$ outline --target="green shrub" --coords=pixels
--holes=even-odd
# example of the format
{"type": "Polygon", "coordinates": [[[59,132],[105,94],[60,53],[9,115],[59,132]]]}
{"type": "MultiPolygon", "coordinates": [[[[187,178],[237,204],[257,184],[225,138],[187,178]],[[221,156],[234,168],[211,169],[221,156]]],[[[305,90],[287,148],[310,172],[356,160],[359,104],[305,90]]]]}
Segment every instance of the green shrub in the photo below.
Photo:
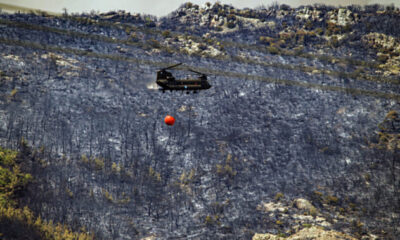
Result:
{"type": "MultiPolygon", "coordinates": [[[[52,239],[63,240],[75,239],[84,240],[94,239],[94,236],[89,234],[72,232],[67,226],[59,224],[53,224],[52,221],[48,222],[44,221],[39,217],[35,217],[33,212],[27,207],[21,208],[15,208],[16,204],[17,206],[15,192],[21,191],[32,178],[30,174],[21,172],[20,167],[16,162],[18,152],[4,149],[0,147],[0,226],[4,229],[10,230],[0,233],[1,239],[39,239],[48,240],[52,239]]],[[[24,155],[24,149],[19,153],[24,155]]],[[[66,191],[70,191],[67,187],[66,191]]]]}
{"type": "Polygon", "coordinates": [[[212,217],[209,215],[208,214],[205,218],[205,224],[209,226],[209,225],[213,225],[214,221],[212,217]]]}
{"type": "Polygon", "coordinates": [[[270,45],[267,49],[270,54],[274,54],[275,55],[280,53],[280,51],[277,47],[271,46],[270,45]]]}
{"type": "Polygon", "coordinates": [[[110,202],[113,202],[113,198],[112,194],[110,194],[107,190],[103,189],[102,190],[103,194],[106,199],[110,202]]]}
{"type": "Polygon", "coordinates": [[[4,232],[1,236],[5,239],[32,239],[55,240],[69,240],[74,239],[85,240],[94,239],[93,235],[85,234],[86,230],[79,232],[73,232],[70,228],[65,225],[59,224],[55,224],[51,221],[44,221],[39,217],[35,217],[33,212],[27,207],[25,207],[22,209],[8,208],[0,207],[0,224],[3,228],[10,229],[11,236],[8,236],[8,231],[4,232]]]}
{"type": "Polygon", "coordinates": [[[98,170],[99,171],[103,169],[104,167],[104,160],[100,158],[95,158],[94,161],[94,166],[95,170],[98,170]]]}
{"type": "Polygon", "coordinates": [[[329,36],[335,34],[339,34],[341,31],[341,29],[335,24],[331,22],[329,22],[325,32],[327,36],[328,35],[329,36]]]}
{"type": "Polygon", "coordinates": [[[356,211],[357,209],[357,205],[354,203],[349,203],[349,207],[352,211],[356,211]]]}
{"type": "Polygon", "coordinates": [[[369,173],[365,173],[367,174],[364,174],[364,177],[367,182],[370,182],[371,180],[371,175],[369,173]]]}
{"type": "Polygon", "coordinates": [[[322,193],[318,191],[314,191],[312,197],[313,201],[314,201],[319,204],[320,203],[322,203],[323,199],[323,193],[322,193]]]}
{"type": "Polygon", "coordinates": [[[378,54],[377,60],[382,63],[386,63],[389,58],[389,55],[385,54],[380,54],[379,56],[378,54]]]}
{"type": "Polygon", "coordinates": [[[145,26],[151,28],[156,27],[156,25],[154,21],[150,20],[148,21],[146,21],[145,26]]]}
{"type": "Polygon", "coordinates": [[[313,226],[311,224],[305,223],[302,225],[304,228],[310,228],[313,226]]]}
{"type": "Polygon", "coordinates": [[[72,191],[68,188],[65,189],[67,195],[71,198],[73,198],[74,195],[72,191]]]}
{"type": "Polygon", "coordinates": [[[274,42],[274,38],[264,36],[260,36],[259,39],[260,42],[264,44],[269,45],[274,42]]]}
{"type": "Polygon", "coordinates": [[[23,188],[33,177],[29,174],[21,173],[19,165],[16,164],[15,160],[17,155],[16,151],[7,150],[0,148],[0,207],[13,207],[16,203],[14,199],[14,195],[17,190],[23,188]]]}
{"type": "Polygon", "coordinates": [[[324,31],[322,28],[316,28],[315,30],[316,34],[321,35],[323,35],[324,31]]]}
{"type": "Polygon", "coordinates": [[[351,223],[351,227],[353,231],[356,236],[356,237],[361,239],[361,236],[364,235],[364,224],[358,220],[353,220],[351,223]]]}
{"type": "Polygon", "coordinates": [[[131,201],[130,197],[126,197],[117,201],[119,202],[117,203],[122,204],[127,204],[131,201]]]}
{"type": "Polygon", "coordinates": [[[127,35],[131,35],[130,34],[132,30],[130,27],[125,27],[125,32],[127,35]]]}
{"type": "Polygon", "coordinates": [[[154,180],[158,182],[161,182],[161,175],[160,173],[155,171],[152,167],[149,167],[149,173],[148,171],[149,177],[150,177],[154,180]]]}
{"type": "Polygon", "coordinates": [[[130,35],[129,40],[133,42],[137,42],[140,41],[140,40],[136,33],[134,32],[133,31],[130,35]]]}
{"type": "Polygon", "coordinates": [[[393,111],[388,112],[383,122],[381,122],[378,126],[380,130],[382,131],[378,132],[379,139],[379,143],[374,146],[380,149],[385,149],[391,151],[396,151],[400,149],[400,133],[395,133],[400,129],[397,125],[396,123],[400,121],[399,115],[396,111],[392,110],[393,111]],[[392,133],[388,132],[388,129],[391,129],[397,131],[392,133]]]}
{"type": "Polygon", "coordinates": [[[399,114],[396,112],[398,111],[392,110],[388,112],[386,116],[387,119],[391,119],[394,120],[399,118],[399,114]]]}
{"type": "Polygon", "coordinates": [[[14,98],[18,91],[15,87],[10,93],[10,97],[13,98],[14,98]]]}
{"type": "Polygon", "coordinates": [[[339,208],[339,212],[342,214],[343,214],[347,211],[343,208],[339,208]]]}
{"type": "Polygon", "coordinates": [[[336,197],[331,195],[327,195],[329,196],[326,196],[325,200],[327,204],[333,205],[337,205],[339,201],[340,200],[336,197]]]}
{"type": "Polygon", "coordinates": [[[162,36],[165,38],[167,38],[171,37],[171,35],[170,31],[166,30],[162,32],[162,36]]]}
{"type": "Polygon", "coordinates": [[[230,165],[226,164],[224,165],[218,164],[216,165],[217,169],[217,173],[221,176],[227,176],[231,178],[233,178],[237,173],[230,165]]]}
{"type": "Polygon", "coordinates": [[[279,233],[278,232],[277,237],[282,238],[286,238],[287,237],[285,233],[279,233]]]}
{"type": "Polygon", "coordinates": [[[304,47],[303,46],[300,46],[293,48],[295,57],[296,56],[299,56],[303,54],[304,50],[304,47]]]}
{"type": "Polygon", "coordinates": [[[185,7],[189,9],[192,8],[193,4],[191,2],[187,2],[185,6],[185,7]]]}
{"type": "Polygon", "coordinates": [[[284,194],[280,192],[276,194],[274,198],[276,200],[274,201],[278,201],[284,197],[284,194]]]}
{"type": "Polygon", "coordinates": [[[219,218],[219,215],[216,215],[212,216],[208,215],[205,217],[205,221],[204,222],[206,226],[211,226],[216,224],[219,225],[221,224],[219,220],[220,216],[219,218]]]}
{"type": "Polygon", "coordinates": [[[310,216],[316,217],[318,213],[317,209],[315,207],[311,207],[309,210],[309,215],[312,215],[310,216]]]}
{"type": "Polygon", "coordinates": [[[115,162],[113,162],[111,168],[112,172],[115,174],[120,173],[121,169],[118,163],[117,165],[115,162]]]}
{"type": "Polygon", "coordinates": [[[305,29],[309,30],[313,29],[313,22],[310,20],[308,20],[305,24],[305,29]]]}
{"type": "Polygon", "coordinates": [[[89,164],[89,160],[87,156],[86,155],[82,155],[81,157],[81,161],[85,164],[89,164]]]}

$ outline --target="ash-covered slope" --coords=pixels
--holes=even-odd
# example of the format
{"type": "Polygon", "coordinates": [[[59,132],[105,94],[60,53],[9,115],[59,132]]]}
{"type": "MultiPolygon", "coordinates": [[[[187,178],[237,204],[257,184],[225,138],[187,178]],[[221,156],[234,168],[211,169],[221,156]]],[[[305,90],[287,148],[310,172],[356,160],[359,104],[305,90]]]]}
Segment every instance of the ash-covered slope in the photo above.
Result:
{"type": "MultiPolygon", "coordinates": [[[[59,17],[28,14],[0,15],[1,81],[0,141],[3,146],[17,148],[22,137],[35,149],[31,154],[43,160],[30,163],[35,180],[22,202],[45,218],[85,227],[101,239],[138,239],[148,236],[161,239],[249,239],[256,233],[290,234],[307,224],[319,225],[355,236],[378,236],[394,240],[399,232],[399,184],[398,147],[388,148],[379,136],[398,133],[398,117],[393,113],[386,119],[393,131],[388,133],[378,126],[392,110],[399,111],[399,52],[398,33],[389,27],[376,29],[376,18],[397,24],[400,10],[388,8],[384,11],[378,7],[335,9],[323,6],[292,9],[287,7],[253,10],[240,10],[219,4],[202,7],[186,4],[166,18],[158,20],[153,17],[114,12],[98,15],[76,15],[59,17]],[[157,69],[181,61],[187,66],[210,74],[212,89],[196,94],[162,93],[151,88],[157,69]],[[291,203],[296,198],[307,198],[314,207],[303,208],[291,203]],[[166,114],[174,115],[177,121],[172,128],[162,123],[166,114]],[[265,208],[273,199],[284,207],[265,208]],[[363,28],[366,22],[371,22],[371,28],[363,28]]],[[[397,138],[386,137],[391,144],[397,138]]],[[[186,74],[181,68],[176,74],[186,74]]]]}

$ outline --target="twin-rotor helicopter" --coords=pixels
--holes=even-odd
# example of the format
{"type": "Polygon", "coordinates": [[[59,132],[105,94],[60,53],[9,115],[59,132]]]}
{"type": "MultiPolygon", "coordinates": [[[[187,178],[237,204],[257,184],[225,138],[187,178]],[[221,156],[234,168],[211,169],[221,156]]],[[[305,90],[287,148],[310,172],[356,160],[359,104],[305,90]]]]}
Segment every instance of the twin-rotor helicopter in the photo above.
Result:
{"type": "MultiPolygon", "coordinates": [[[[188,95],[192,90],[194,94],[198,92],[196,91],[205,90],[211,88],[211,86],[207,80],[207,75],[203,73],[190,69],[187,70],[200,75],[196,78],[194,78],[189,76],[184,79],[177,79],[173,76],[171,72],[167,71],[168,70],[177,67],[183,63],[179,63],[174,65],[161,69],[157,71],[157,77],[156,81],[157,85],[162,88],[158,89],[164,93],[166,90],[173,91],[180,91],[178,90],[185,91],[188,95]]],[[[174,125],[175,119],[173,116],[167,115],[164,120],[165,124],[170,125],[170,126],[174,125]]]]}
{"type": "Polygon", "coordinates": [[[197,91],[204,90],[211,88],[211,86],[207,80],[207,75],[191,69],[188,69],[188,71],[195,73],[199,75],[197,78],[189,77],[185,79],[177,79],[173,76],[171,72],[167,71],[168,70],[177,67],[183,63],[179,63],[165,68],[160,69],[157,73],[157,77],[156,81],[157,85],[162,88],[158,89],[164,93],[166,90],[173,91],[186,91],[187,94],[189,94],[191,90],[193,93],[197,93],[197,91]]]}

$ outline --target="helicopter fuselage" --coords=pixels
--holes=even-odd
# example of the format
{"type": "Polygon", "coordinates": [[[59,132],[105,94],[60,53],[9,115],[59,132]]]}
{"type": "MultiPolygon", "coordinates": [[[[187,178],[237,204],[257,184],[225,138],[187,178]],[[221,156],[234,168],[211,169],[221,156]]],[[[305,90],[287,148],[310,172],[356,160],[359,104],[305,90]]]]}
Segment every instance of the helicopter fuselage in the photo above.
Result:
{"type": "Polygon", "coordinates": [[[208,83],[207,78],[205,75],[201,76],[197,78],[179,79],[178,80],[173,77],[171,73],[164,70],[162,70],[157,72],[157,78],[156,83],[160,86],[162,91],[168,90],[172,91],[175,90],[180,91],[178,90],[185,91],[192,91],[196,92],[198,90],[203,90],[211,88],[211,85],[208,83]]]}
{"type": "Polygon", "coordinates": [[[199,79],[175,80],[159,79],[155,82],[163,89],[160,90],[189,90],[187,91],[196,90],[208,89],[212,86],[206,81],[198,80],[199,79]]]}

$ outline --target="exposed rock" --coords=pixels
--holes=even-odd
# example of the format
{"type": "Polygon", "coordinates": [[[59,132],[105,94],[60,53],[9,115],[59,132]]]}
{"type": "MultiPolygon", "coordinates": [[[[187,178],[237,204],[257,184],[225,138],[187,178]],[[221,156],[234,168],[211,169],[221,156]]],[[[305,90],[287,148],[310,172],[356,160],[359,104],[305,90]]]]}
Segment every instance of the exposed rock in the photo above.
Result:
{"type": "Polygon", "coordinates": [[[339,8],[341,9],[334,10],[327,13],[328,19],[329,22],[342,26],[351,25],[355,23],[355,19],[353,14],[349,9],[339,8]]]}
{"type": "Polygon", "coordinates": [[[236,16],[237,20],[242,22],[244,28],[253,28],[257,29],[264,28],[269,28],[274,29],[276,24],[274,21],[271,21],[263,22],[259,19],[242,17],[240,16],[236,16]]]}
{"type": "Polygon", "coordinates": [[[158,238],[156,236],[152,235],[147,237],[141,238],[141,240],[155,240],[158,238]]]}
{"type": "Polygon", "coordinates": [[[316,208],[309,202],[309,201],[305,199],[300,198],[295,200],[294,201],[295,206],[299,209],[310,211],[311,210],[316,208]]]}
{"type": "MultiPolygon", "coordinates": [[[[197,42],[191,39],[186,39],[183,37],[179,36],[178,38],[178,42],[177,44],[181,45],[181,51],[183,51],[190,55],[193,54],[199,54],[205,56],[217,57],[218,56],[224,55],[224,52],[221,51],[217,49],[212,45],[197,42]]],[[[205,36],[211,36],[209,34],[205,36]]]]}
{"type": "Polygon", "coordinates": [[[353,237],[336,231],[331,230],[329,231],[313,226],[309,228],[305,228],[294,234],[288,237],[279,237],[278,235],[268,234],[255,234],[252,239],[253,240],[276,240],[280,239],[295,240],[335,240],[339,239],[344,240],[355,240],[357,239],[353,237]]]}
{"type": "Polygon", "coordinates": [[[335,240],[339,239],[346,240],[355,240],[357,239],[353,237],[333,230],[328,231],[317,227],[311,227],[309,228],[305,228],[295,234],[290,236],[288,239],[291,240],[297,240],[314,239],[335,240]]]}
{"type": "Polygon", "coordinates": [[[363,42],[370,47],[378,49],[382,49],[388,51],[400,53],[400,45],[398,39],[397,39],[392,36],[391,36],[381,33],[373,32],[375,33],[369,33],[363,36],[362,39],[363,42]]]}
{"type": "Polygon", "coordinates": [[[311,9],[306,7],[305,8],[301,8],[297,10],[296,11],[296,19],[300,19],[316,21],[322,21],[323,19],[323,18],[319,16],[322,14],[322,11],[319,10],[314,8],[315,9],[311,9]]]}
{"type": "Polygon", "coordinates": [[[300,222],[312,222],[314,219],[314,217],[309,215],[296,214],[292,216],[295,219],[300,220],[300,222]]]}
{"type": "Polygon", "coordinates": [[[275,240],[282,239],[282,238],[272,234],[267,233],[265,234],[261,234],[257,233],[253,236],[252,240],[275,240]]]}
{"type": "Polygon", "coordinates": [[[8,54],[10,55],[2,55],[2,58],[6,59],[10,59],[16,62],[21,62],[22,60],[19,56],[8,54]]]}
{"type": "Polygon", "coordinates": [[[400,72],[400,44],[399,40],[391,36],[381,33],[374,32],[363,36],[362,40],[364,44],[371,48],[378,49],[377,57],[384,63],[379,66],[384,70],[383,76],[398,75],[400,72]]]}
{"type": "Polygon", "coordinates": [[[285,211],[285,207],[280,203],[268,202],[270,203],[263,203],[257,206],[257,209],[266,212],[271,212],[276,211],[283,212],[285,211]]]}
{"type": "Polygon", "coordinates": [[[207,49],[202,51],[202,54],[205,54],[209,56],[216,57],[224,55],[225,54],[221,51],[211,46],[208,46],[207,49]]]}

